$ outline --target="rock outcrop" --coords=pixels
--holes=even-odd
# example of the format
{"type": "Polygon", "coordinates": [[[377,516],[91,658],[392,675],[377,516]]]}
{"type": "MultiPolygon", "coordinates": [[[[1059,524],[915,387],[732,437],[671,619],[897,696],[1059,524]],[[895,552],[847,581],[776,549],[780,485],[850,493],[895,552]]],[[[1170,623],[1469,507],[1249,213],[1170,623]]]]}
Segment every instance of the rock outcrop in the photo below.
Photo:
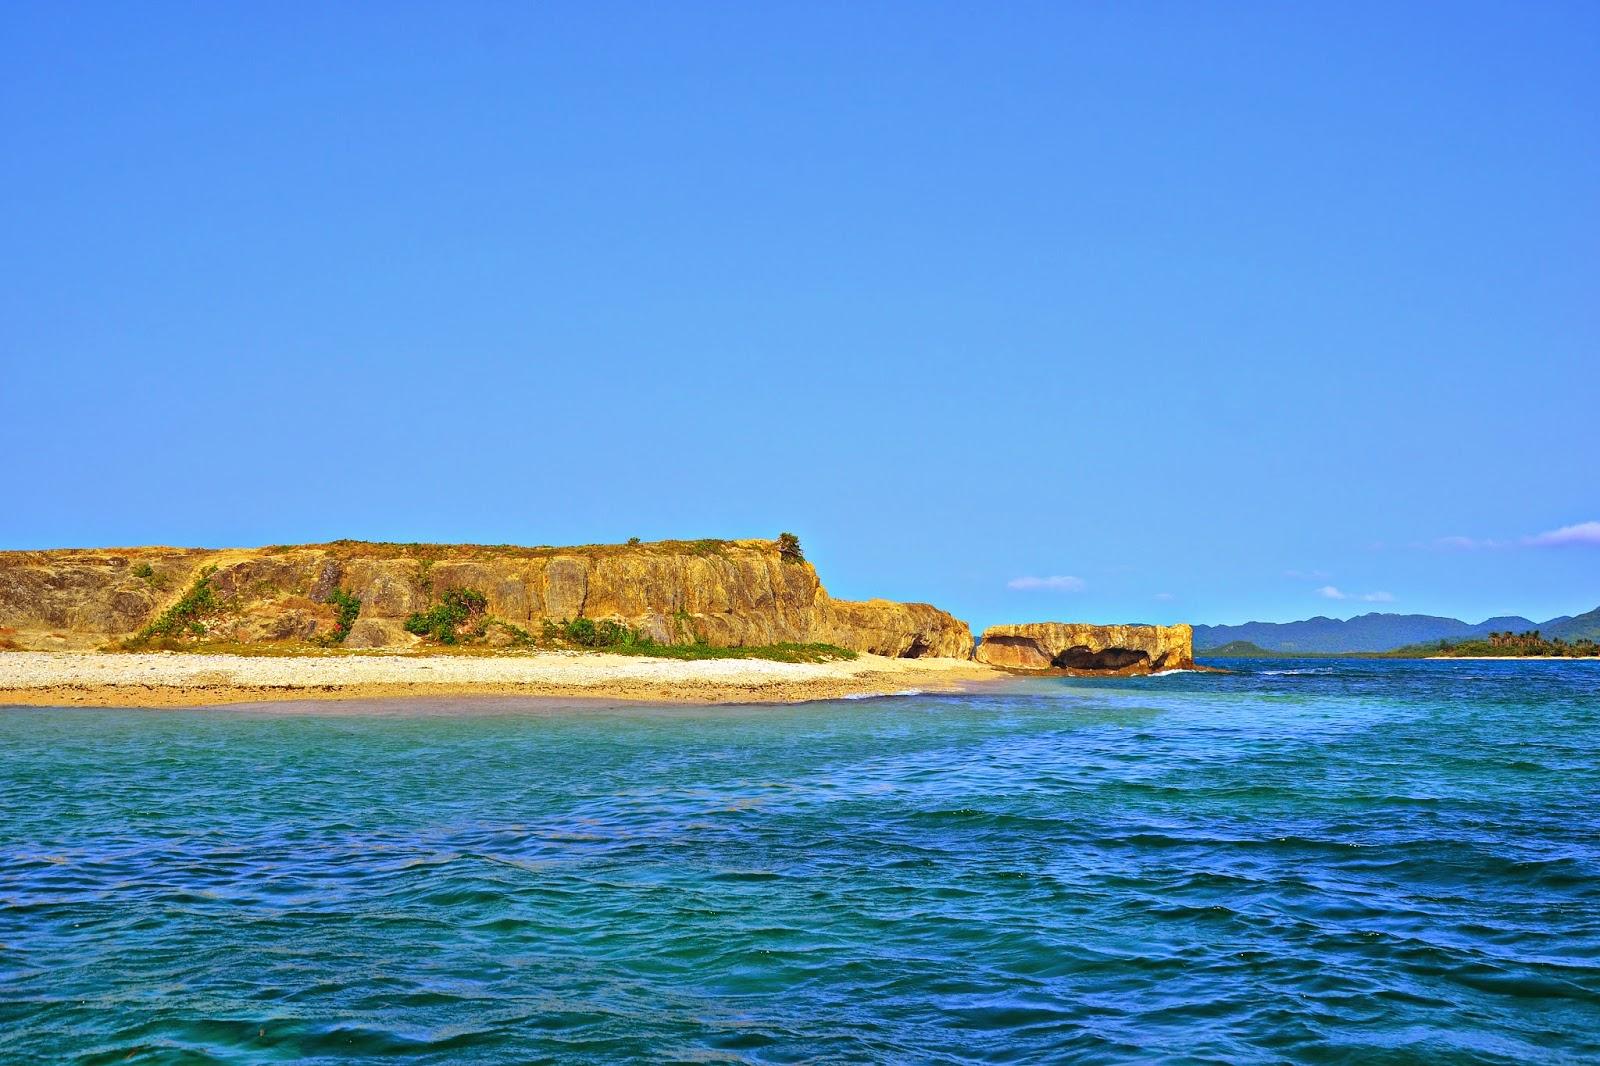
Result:
{"type": "Polygon", "coordinates": [[[207,623],[206,639],[251,643],[311,641],[331,633],[338,615],[327,599],[337,589],[361,599],[360,614],[345,642],[350,647],[403,647],[414,642],[401,623],[449,588],[474,588],[486,594],[489,615],[537,632],[542,623],[584,618],[617,620],[668,644],[700,641],[719,646],[753,646],[787,642],[824,642],[862,652],[901,657],[970,657],[973,643],[967,624],[926,604],[834,601],[810,564],[784,556],[772,540],[715,541],[708,540],[559,548],[500,546],[379,544],[343,541],[320,545],[218,550],[158,548],[0,552],[0,638],[11,646],[42,650],[97,647],[135,634],[173,604],[207,568],[220,609],[207,623]]]}
{"type": "Polygon", "coordinates": [[[825,622],[815,633],[815,639],[844,647],[874,648],[876,654],[902,658],[942,657],[967,659],[973,654],[973,641],[966,623],[951,624],[955,620],[947,613],[924,603],[905,603],[877,599],[863,602],[831,601],[824,612],[825,622]]]}
{"type": "Polygon", "coordinates": [[[983,634],[975,655],[979,662],[1010,669],[1031,670],[1059,669],[1130,674],[1193,667],[1192,628],[1186,624],[1168,626],[1098,625],[1067,623],[1033,623],[990,627],[983,634]]]}

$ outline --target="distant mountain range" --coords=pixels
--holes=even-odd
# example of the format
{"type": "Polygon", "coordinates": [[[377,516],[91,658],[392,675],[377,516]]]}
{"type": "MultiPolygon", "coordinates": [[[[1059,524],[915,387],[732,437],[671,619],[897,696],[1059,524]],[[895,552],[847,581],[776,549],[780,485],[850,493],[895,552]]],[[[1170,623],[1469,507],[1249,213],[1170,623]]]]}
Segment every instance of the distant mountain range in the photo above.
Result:
{"type": "Polygon", "coordinates": [[[1560,616],[1540,623],[1520,616],[1499,616],[1473,625],[1458,619],[1437,616],[1372,613],[1345,620],[1319,616],[1307,620],[1284,623],[1251,622],[1239,625],[1194,625],[1194,645],[1197,653],[1213,650],[1234,642],[1246,642],[1274,652],[1302,653],[1379,652],[1414,644],[1483,637],[1492,632],[1538,630],[1545,639],[1600,639],[1600,607],[1579,616],[1560,616]]]}

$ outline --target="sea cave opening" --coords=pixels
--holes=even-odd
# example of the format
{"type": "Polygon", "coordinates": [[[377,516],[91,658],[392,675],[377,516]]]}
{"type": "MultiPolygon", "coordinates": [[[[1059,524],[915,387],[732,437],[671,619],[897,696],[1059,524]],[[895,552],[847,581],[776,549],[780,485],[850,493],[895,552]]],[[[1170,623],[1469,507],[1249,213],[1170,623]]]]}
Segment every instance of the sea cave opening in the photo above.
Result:
{"type": "Polygon", "coordinates": [[[1082,644],[1062,651],[1052,659],[1053,667],[1083,670],[1118,670],[1137,665],[1150,663],[1149,655],[1144,651],[1115,647],[1095,651],[1082,644]]]}
{"type": "Polygon", "coordinates": [[[920,658],[927,654],[931,646],[923,637],[917,636],[909,647],[900,654],[900,658],[920,658]]]}

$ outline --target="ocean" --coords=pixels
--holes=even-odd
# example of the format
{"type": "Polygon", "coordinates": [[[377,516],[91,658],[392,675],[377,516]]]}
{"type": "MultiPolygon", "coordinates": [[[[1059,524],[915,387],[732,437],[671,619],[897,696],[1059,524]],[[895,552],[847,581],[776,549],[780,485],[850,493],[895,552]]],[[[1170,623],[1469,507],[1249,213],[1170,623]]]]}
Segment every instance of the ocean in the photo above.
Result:
{"type": "Polygon", "coordinates": [[[0,709],[0,1062],[660,1062],[1600,1062],[1600,662],[1230,659],[1234,672],[1110,680],[1028,679],[975,693],[716,708],[480,700],[298,704],[187,710],[0,709]]]}

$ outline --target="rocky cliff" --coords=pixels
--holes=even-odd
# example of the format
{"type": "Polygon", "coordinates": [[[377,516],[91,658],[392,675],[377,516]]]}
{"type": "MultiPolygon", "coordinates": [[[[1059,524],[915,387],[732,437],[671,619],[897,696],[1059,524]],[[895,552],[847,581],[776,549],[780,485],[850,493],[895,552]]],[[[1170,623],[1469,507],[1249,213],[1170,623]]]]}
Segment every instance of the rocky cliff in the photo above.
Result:
{"type": "Polygon", "coordinates": [[[973,642],[967,624],[926,604],[836,601],[827,594],[811,565],[784,555],[775,541],[703,541],[564,548],[450,545],[403,545],[340,541],[331,544],[224,550],[157,548],[0,552],[0,646],[43,649],[96,647],[135,634],[155,620],[214,566],[207,581],[216,601],[204,618],[205,639],[247,643],[304,642],[326,637],[336,625],[335,591],[359,597],[360,611],[343,645],[352,648],[403,647],[415,642],[402,623],[450,588],[472,588],[486,594],[489,615],[523,627],[582,618],[619,621],[666,643],[704,642],[720,646],[752,646],[788,642],[826,642],[857,651],[900,657],[969,657],[973,642]]]}
{"type": "Polygon", "coordinates": [[[1062,669],[1124,673],[1145,673],[1166,669],[1193,668],[1192,628],[1185,624],[1168,626],[1098,625],[1064,623],[1033,623],[995,626],[985,630],[975,656],[981,662],[1005,668],[1031,670],[1062,669]]]}

